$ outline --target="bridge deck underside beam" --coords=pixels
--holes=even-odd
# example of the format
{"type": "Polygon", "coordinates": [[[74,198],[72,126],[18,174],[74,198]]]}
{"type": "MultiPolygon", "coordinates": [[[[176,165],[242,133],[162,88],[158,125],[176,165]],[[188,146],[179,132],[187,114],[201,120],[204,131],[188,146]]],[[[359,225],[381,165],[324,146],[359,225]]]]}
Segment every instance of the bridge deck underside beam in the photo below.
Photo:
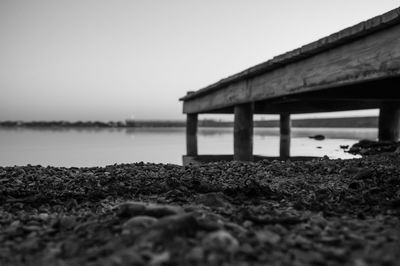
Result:
{"type": "MultiPolygon", "coordinates": [[[[264,100],[254,101],[254,114],[272,114],[289,113],[293,114],[300,113],[326,112],[369,109],[380,108],[383,102],[396,102],[400,104],[400,77],[395,78],[381,79],[363,83],[354,84],[346,86],[316,91],[295,94],[264,100]]],[[[228,107],[210,110],[203,113],[226,114],[233,114],[234,106],[228,106],[228,107]]]]}

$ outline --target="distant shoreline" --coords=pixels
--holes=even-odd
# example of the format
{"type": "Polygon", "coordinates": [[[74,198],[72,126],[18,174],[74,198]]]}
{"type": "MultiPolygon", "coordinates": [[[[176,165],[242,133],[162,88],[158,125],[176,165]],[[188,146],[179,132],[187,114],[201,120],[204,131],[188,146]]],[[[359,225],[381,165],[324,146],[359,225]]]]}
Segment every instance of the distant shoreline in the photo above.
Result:
{"type": "MultiPolygon", "coordinates": [[[[79,121],[75,122],[61,121],[31,121],[27,122],[23,121],[0,121],[0,127],[9,128],[91,128],[122,128],[167,127],[185,127],[185,121],[139,121],[127,120],[125,121],[112,121],[108,122],[92,121],[79,121]]],[[[300,119],[292,120],[292,127],[329,127],[346,128],[350,127],[355,128],[376,128],[378,125],[378,117],[348,117],[344,118],[328,118],[306,119],[300,119]]],[[[229,121],[219,121],[207,119],[198,121],[199,127],[233,127],[233,122],[229,121]]],[[[279,127],[279,120],[256,120],[254,123],[254,127],[265,127],[269,128],[274,127],[279,127]]]]}

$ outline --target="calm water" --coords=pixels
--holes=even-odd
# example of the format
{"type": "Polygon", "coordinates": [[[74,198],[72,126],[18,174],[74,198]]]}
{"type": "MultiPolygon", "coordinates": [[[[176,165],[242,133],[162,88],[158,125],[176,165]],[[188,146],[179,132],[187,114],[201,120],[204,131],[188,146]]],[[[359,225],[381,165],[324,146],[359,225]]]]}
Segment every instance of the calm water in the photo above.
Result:
{"type": "MultiPolygon", "coordinates": [[[[123,129],[10,129],[0,128],[0,166],[24,165],[29,164],[36,165],[67,166],[102,166],[117,163],[148,162],[181,164],[181,157],[185,152],[185,128],[145,128],[123,129]]],[[[339,145],[351,145],[360,139],[377,139],[377,129],[370,129],[350,128],[346,129],[330,128],[292,128],[292,136],[291,155],[300,156],[322,156],[326,155],[332,158],[352,158],[353,156],[345,153],[340,149],[339,145]],[[318,141],[308,138],[309,135],[322,134],[327,138],[323,141],[318,141]]],[[[233,154],[233,128],[200,128],[198,139],[199,154],[233,154]]],[[[255,128],[254,139],[254,153],[260,155],[277,156],[279,151],[279,134],[277,128],[255,128]]]]}

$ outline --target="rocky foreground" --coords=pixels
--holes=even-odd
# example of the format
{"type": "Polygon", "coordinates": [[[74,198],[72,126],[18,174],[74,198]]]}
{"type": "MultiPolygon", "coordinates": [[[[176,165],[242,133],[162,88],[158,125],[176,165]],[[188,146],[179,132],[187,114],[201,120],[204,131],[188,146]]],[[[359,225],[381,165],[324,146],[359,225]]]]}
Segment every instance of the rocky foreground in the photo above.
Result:
{"type": "Polygon", "coordinates": [[[34,166],[0,168],[0,265],[238,265],[400,265],[400,155],[391,152],[349,160],[330,160],[326,158],[307,162],[282,162],[278,161],[253,163],[228,162],[186,167],[171,165],[137,163],[94,168],[61,168],[34,166]]]}

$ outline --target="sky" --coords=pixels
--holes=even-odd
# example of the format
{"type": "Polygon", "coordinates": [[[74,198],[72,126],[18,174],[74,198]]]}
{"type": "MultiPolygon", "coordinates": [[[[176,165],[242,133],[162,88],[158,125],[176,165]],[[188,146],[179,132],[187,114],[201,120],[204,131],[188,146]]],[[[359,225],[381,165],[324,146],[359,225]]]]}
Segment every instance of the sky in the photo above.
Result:
{"type": "MultiPolygon", "coordinates": [[[[365,20],[400,6],[399,0],[338,0],[334,1],[306,0],[299,1],[293,0],[0,0],[0,120],[98,120],[102,121],[121,120],[133,117],[139,120],[180,120],[186,118],[182,113],[182,103],[177,100],[189,91],[197,90],[235,73],[365,20]]],[[[341,113],[333,115],[375,115],[377,110],[360,112],[341,113]]]]}

